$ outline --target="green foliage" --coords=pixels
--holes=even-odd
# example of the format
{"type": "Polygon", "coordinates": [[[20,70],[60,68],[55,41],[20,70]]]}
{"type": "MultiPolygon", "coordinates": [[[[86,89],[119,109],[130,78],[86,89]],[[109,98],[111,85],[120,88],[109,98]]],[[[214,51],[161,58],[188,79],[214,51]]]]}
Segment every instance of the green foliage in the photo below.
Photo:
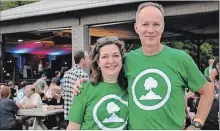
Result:
{"type": "Polygon", "coordinates": [[[212,47],[212,45],[208,43],[203,43],[200,47],[202,56],[205,56],[209,58],[214,58],[212,47]]]}
{"type": "MultiPolygon", "coordinates": [[[[193,42],[189,40],[184,40],[186,41],[176,41],[164,42],[163,44],[168,46],[174,48],[178,49],[183,50],[191,56],[195,61],[198,57],[198,55],[197,48],[198,50],[198,45],[197,45],[193,42]]],[[[214,58],[214,54],[213,49],[219,49],[218,39],[215,39],[211,40],[206,40],[200,47],[200,54],[202,59],[205,59],[203,60],[201,61],[206,61],[207,59],[214,58]]]]}
{"type": "Polygon", "coordinates": [[[36,1],[0,1],[0,6],[1,4],[0,9],[0,11],[6,10],[12,8],[13,8],[24,5],[29,4],[34,2],[38,2],[36,1]]]}

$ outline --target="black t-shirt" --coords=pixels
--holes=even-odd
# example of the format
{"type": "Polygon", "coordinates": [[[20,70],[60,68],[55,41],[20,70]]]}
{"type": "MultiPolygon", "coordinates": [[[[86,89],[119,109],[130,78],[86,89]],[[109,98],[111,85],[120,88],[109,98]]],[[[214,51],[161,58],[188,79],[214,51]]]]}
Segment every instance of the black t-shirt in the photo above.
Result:
{"type": "Polygon", "coordinates": [[[56,99],[53,98],[46,104],[51,105],[64,105],[64,101],[62,97],[61,98],[59,104],[56,99]]]}
{"type": "MultiPolygon", "coordinates": [[[[56,106],[60,105],[64,105],[64,101],[62,97],[61,98],[59,104],[56,99],[53,98],[46,104],[51,105],[56,105],[54,106],[58,105],[56,106]]],[[[59,117],[60,121],[64,120],[64,113],[57,114],[59,115],[59,117]]],[[[50,116],[50,119],[54,119],[53,115],[51,118],[50,116]]]]}
{"type": "Polygon", "coordinates": [[[15,96],[16,98],[16,89],[12,88],[10,88],[11,95],[10,95],[9,99],[12,99],[12,101],[15,96]]]}
{"type": "Polygon", "coordinates": [[[219,116],[218,118],[219,114],[218,116],[219,108],[219,100],[215,99],[214,100],[212,104],[211,109],[205,122],[203,128],[205,130],[219,130],[219,116]]]}
{"type": "MultiPolygon", "coordinates": [[[[203,126],[202,130],[219,130],[219,116],[218,118],[219,114],[218,116],[219,108],[219,101],[218,99],[214,99],[209,113],[203,126]]],[[[196,104],[198,108],[198,104],[200,100],[200,98],[197,99],[197,104],[196,104]]]]}

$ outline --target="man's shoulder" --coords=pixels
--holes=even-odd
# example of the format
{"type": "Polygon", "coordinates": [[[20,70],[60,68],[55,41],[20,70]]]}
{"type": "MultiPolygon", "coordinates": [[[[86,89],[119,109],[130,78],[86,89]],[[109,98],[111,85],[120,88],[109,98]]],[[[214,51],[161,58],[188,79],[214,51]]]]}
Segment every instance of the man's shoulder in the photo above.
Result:
{"type": "Polygon", "coordinates": [[[127,53],[126,52],[126,57],[136,56],[141,54],[142,48],[140,46],[140,48],[133,50],[127,53]]]}
{"type": "Polygon", "coordinates": [[[186,58],[190,56],[183,50],[173,48],[166,46],[164,46],[166,54],[171,55],[169,56],[175,57],[181,59],[182,58],[186,58]]]}
{"type": "Polygon", "coordinates": [[[0,98],[1,103],[3,103],[3,105],[7,104],[16,103],[12,100],[7,98],[0,98]]]}
{"type": "Polygon", "coordinates": [[[34,93],[31,97],[32,98],[41,98],[39,94],[38,93],[34,93]]]}

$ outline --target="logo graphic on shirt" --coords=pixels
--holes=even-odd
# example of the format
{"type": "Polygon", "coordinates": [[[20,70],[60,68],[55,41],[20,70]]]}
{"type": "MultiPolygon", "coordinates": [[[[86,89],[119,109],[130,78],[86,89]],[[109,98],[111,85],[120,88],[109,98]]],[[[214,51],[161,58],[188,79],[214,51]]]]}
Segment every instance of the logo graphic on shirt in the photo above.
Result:
{"type": "Polygon", "coordinates": [[[149,91],[146,95],[142,95],[139,99],[140,100],[151,100],[158,99],[162,99],[160,96],[155,94],[152,90],[152,88],[157,88],[158,84],[158,83],[154,78],[150,77],[147,79],[146,79],[144,84],[145,90],[149,90],[149,91]]]}
{"type": "Polygon", "coordinates": [[[125,122],[123,119],[118,117],[115,113],[116,111],[117,113],[120,109],[120,107],[113,102],[111,102],[107,104],[107,108],[106,108],[109,114],[113,114],[108,118],[105,118],[103,121],[103,123],[118,122],[125,122]]]}
{"type": "Polygon", "coordinates": [[[143,71],[135,78],[135,79],[132,85],[132,93],[133,99],[136,105],[140,108],[144,110],[155,110],[161,107],[166,103],[169,98],[171,91],[171,83],[169,79],[165,73],[160,70],[156,69],[148,69],[143,71]],[[156,80],[159,78],[161,78],[164,83],[160,83],[161,81],[156,80]],[[142,94],[138,96],[136,91],[138,90],[142,94]],[[152,105],[148,105],[143,103],[153,103],[152,105]],[[140,84],[141,81],[145,81],[144,82],[140,84]],[[138,87],[137,84],[139,83],[139,86],[138,87]],[[164,95],[160,95],[163,93],[164,93],[164,95]],[[142,86],[140,86],[140,85],[144,85],[142,86]],[[144,90],[144,91],[141,90],[145,89],[144,90]],[[158,85],[161,84],[160,86],[158,85]]]}
{"type": "MultiPolygon", "coordinates": [[[[126,106],[127,109],[129,103],[123,100],[118,96],[113,94],[111,94],[106,96],[105,96],[99,100],[99,101],[94,107],[93,112],[93,116],[94,120],[99,127],[99,128],[104,130],[113,129],[120,130],[124,129],[127,124],[127,116],[126,114],[126,118],[121,118],[123,117],[116,114],[116,113],[121,111],[120,105],[126,106]],[[107,112],[108,116],[105,116],[105,119],[101,120],[99,119],[97,114],[98,110],[101,106],[101,105],[105,105],[104,102],[108,102],[105,108],[106,112],[107,112]],[[110,127],[106,125],[111,124],[113,123],[120,123],[119,126],[120,127],[110,127]],[[117,105],[116,103],[115,101],[117,101],[117,105]]],[[[105,114],[106,113],[102,113],[101,115],[105,114]]]]}

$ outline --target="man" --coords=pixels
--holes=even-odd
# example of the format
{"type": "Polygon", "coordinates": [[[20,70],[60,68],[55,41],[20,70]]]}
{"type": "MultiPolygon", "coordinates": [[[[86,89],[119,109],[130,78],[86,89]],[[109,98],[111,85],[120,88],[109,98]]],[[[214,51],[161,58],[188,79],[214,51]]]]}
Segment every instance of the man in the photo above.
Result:
{"type": "Polygon", "coordinates": [[[136,50],[129,53],[126,57],[125,66],[125,70],[129,83],[128,87],[129,97],[129,129],[182,129],[185,115],[184,110],[184,94],[185,96],[184,88],[188,87],[193,91],[199,92],[201,96],[201,101],[196,115],[193,122],[193,126],[188,127],[191,129],[202,128],[211,106],[213,98],[213,90],[192,59],[188,54],[182,51],[163,46],[160,42],[162,34],[164,30],[164,12],[161,5],[153,3],[143,3],[138,8],[136,15],[135,31],[140,37],[142,48],[136,50]],[[136,120],[137,117],[139,121],[136,120]]]}
{"type": "Polygon", "coordinates": [[[20,107],[24,109],[38,108],[41,104],[42,106],[42,101],[40,95],[36,93],[35,94],[35,89],[33,85],[27,85],[26,87],[25,85],[26,96],[21,100],[19,102],[20,107]]]}
{"type": "Polygon", "coordinates": [[[47,90],[48,88],[48,86],[46,82],[47,77],[44,73],[43,75],[42,73],[41,78],[40,78],[32,85],[35,87],[36,91],[36,93],[38,93],[42,95],[41,98],[43,95],[41,94],[44,94],[44,90],[47,90]]]}
{"type": "Polygon", "coordinates": [[[55,71],[55,78],[54,76],[51,80],[51,84],[56,84],[58,87],[60,84],[60,79],[61,81],[60,75],[61,77],[61,72],[59,71],[55,71]]]}
{"type": "MultiPolygon", "coordinates": [[[[134,51],[127,53],[124,66],[125,73],[128,79],[129,109],[129,117],[128,130],[135,130],[180,130],[184,128],[184,121],[185,117],[184,106],[184,102],[185,88],[187,87],[195,92],[199,92],[201,99],[198,109],[198,111],[191,125],[188,129],[201,129],[210,109],[213,99],[213,90],[203,75],[199,70],[191,57],[186,52],[164,46],[160,43],[161,37],[164,30],[164,14],[163,7],[159,4],[148,2],[149,3],[144,3],[139,6],[136,15],[136,22],[134,26],[136,32],[139,36],[141,41],[142,47],[134,51]]],[[[76,86],[80,87],[78,81],[74,87],[77,94],[76,86]]]]}
{"type": "Polygon", "coordinates": [[[214,59],[209,59],[208,64],[210,65],[206,68],[205,69],[204,74],[206,78],[210,78],[210,75],[211,71],[214,61],[214,59]]]}
{"type": "Polygon", "coordinates": [[[65,120],[67,120],[67,116],[69,111],[71,107],[73,96],[73,91],[72,93],[73,88],[73,84],[74,86],[76,80],[79,79],[84,78],[88,78],[88,74],[82,69],[84,68],[88,68],[89,66],[90,60],[87,52],[82,51],[78,51],[74,53],[75,66],[74,64],[73,67],[64,74],[63,81],[64,83],[62,88],[63,92],[64,106],[64,116],[65,120]]]}
{"type": "Polygon", "coordinates": [[[20,85],[20,89],[19,89],[17,94],[16,101],[19,101],[23,99],[26,94],[25,93],[25,87],[27,84],[27,82],[26,81],[22,81],[20,85]]]}
{"type": "MultiPolygon", "coordinates": [[[[42,105],[43,105],[41,98],[39,94],[35,93],[35,87],[32,85],[28,85],[26,86],[25,87],[26,95],[23,99],[18,102],[18,104],[19,108],[26,109],[38,108],[39,107],[42,105]]],[[[34,119],[33,117],[27,116],[22,116],[21,118],[25,126],[25,129],[28,130],[28,127],[33,123],[34,119]]]]}

